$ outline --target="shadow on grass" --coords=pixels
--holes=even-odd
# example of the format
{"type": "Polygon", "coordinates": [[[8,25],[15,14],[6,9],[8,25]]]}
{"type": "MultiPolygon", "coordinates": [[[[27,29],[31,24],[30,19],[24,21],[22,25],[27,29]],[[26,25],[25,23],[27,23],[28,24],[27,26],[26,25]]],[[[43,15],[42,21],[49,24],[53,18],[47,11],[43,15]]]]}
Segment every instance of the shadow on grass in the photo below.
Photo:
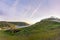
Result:
{"type": "Polygon", "coordinates": [[[9,35],[13,35],[11,36],[15,35],[19,35],[20,31],[21,30],[16,29],[14,30],[5,30],[4,33],[9,35]]]}

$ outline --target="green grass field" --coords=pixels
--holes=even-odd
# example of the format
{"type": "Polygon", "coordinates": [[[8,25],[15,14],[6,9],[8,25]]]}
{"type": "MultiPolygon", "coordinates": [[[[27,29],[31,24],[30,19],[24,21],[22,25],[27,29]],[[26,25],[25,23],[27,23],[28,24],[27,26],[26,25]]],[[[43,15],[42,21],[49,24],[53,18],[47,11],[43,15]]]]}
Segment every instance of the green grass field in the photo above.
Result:
{"type": "Polygon", "coordinates": [[[35,24],[31,26],[23,28],[19,28],[20,31],[16,33],[12,33],[14,34],[8,32],[4,32],[7,30],[0,30],[0,40],[60,40],[60,23],[52,21],[46,20],[44,21],[42,21],[35,24]]]}

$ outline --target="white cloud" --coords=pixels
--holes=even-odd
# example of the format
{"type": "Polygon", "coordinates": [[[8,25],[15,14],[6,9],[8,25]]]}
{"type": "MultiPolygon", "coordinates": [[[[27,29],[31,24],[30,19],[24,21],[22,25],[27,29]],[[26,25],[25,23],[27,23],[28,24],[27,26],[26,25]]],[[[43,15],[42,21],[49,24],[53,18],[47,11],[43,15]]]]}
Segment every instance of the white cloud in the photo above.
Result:
{"type": "MultiPolygon", "coordinates": [[[[2,2],[7,0],[0,0],[0,10],[2,10],[4,14],[5,15],[1,15],[1,19],[5,20],[9,20],[14,21],[12,20],[19,21],[23,21],[27,20],[32,22],[36,22],[37,19],[37,21],[40,20],[42,18],[48,17],[51,16],[56,16],[60,17],[59,13],[60,15],[60,1],[58,0],[49,0],[48,2],[48,6],[45,1],[48,1],[46,0],[38,0],[40,1],[35,0],[32,4],[31,2],[29,5],[24,4],[26,5],[22,5],[21,2],[19,6],[19,1],[21,0],[17,0],[10,6],[8,5],[4,2],[2,2]],[[39,4],[39,8],[38,6],[39,4]]],[[[31,0],[31,1],[32,1],[33,0],[31,0]]]]}

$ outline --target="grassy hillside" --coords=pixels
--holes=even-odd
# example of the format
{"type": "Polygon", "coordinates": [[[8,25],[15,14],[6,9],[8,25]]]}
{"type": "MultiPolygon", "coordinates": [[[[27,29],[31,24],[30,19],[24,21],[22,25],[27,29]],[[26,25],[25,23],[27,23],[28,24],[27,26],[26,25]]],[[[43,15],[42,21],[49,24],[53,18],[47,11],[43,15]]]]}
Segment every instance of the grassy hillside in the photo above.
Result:
{"type": "Polygon", "coordinates": [[[0,28],[7,27],[13,26],[12,25],[12,24],[4,21],[0,21],[0,28]]]}
{"type": "Polygon", "coordinates": [[[9,32],[6,32],[6,30],[2,31],[4,30],[0,30],[0,40],[60,40],[60,23],[58,22],[47,20],[42,20],[42,21],[28,27],[22,28],[17,29],[21,31],[18,32],[13,34],[9,32]]]}
{"type": "Polygon", "coordinates": [[[0,21],[0,28],[3,29],[10,28],[14,28],[16,26],[26,26],[30,24],[23,22],[12,22],[0,21]]]}
{"type": "Polygon", "coordinates": [[[29,34],[29,39],[32,40],[60,40],[60,35],[59,37],[60,33],[60,23],[53,21],[48,20],[44,20],[44,22],[42,19],[42,21],[35,24],[29,27],[23,29],[25,30],[23,31],[27,31],[25,32],[28,36],[29,34]]]}
{"type": "Polygon", "coordinates": [[[25,26],[30,25],[28,23],[24,22],[12,22],[0,21],[0,27],[2,27],[6,26],[4,27],[9,26],[12,24],[20,26],[25,26]]]}

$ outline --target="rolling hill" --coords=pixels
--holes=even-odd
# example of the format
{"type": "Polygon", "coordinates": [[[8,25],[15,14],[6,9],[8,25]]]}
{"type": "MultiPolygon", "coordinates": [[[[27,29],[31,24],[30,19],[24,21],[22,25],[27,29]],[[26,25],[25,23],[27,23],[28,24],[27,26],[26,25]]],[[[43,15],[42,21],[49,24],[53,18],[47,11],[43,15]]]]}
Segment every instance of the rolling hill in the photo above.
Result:
{"type": "Polygon", "coordinates": [[[5,29],[10,29],[12,26],[12,28],[16,26],[25,26],[30,25],[28,23],[24,22],[10,22],[4,21],[0,21],[0,28],[5,29]]]}
{"type": "MultiPolygon", "coordinates": [[[[0,32],[0,40],[60,40],[60,22],[54,21],[49,18],[45,18],[47,19],[44,19],[39,22],[37,22],[37,23],[32,25],[28,27],[23,28],[19,28],[20,31],[16,33],[13,34],[15,35],[10,35],[13,33],[11,33],[6,32],[5,34],[5,32],[6,30],[3,31],[2,29],[0,32]],[[48,19],[49,19],[49,20],[48,21],[48,19]]],[[[54,20],[55,20],[55,19],[54,18],[54,20]]]]}
{"type": "Polygon", "coordinates": [[[25,26],[30,25],[28,23],[24,22],[7,22],[9,23],[20,26],[25,26]]]}
{"type": "Polygon", "coordinates": [[[60,22],[57,22],[58,19],[59,21],[58,17],[57,19],[54,18],[53,20],[50,18],[45,18],[47,19],[44,19],[39,22],[38,22],[35,24],[29,27],[23,28],[22,27],[22,31],[19,33],[26,35],[24,36],[28,36],[28,39],[31,40],[60,40],[60,35],[59,37],[60,33],[60,22]],[[54,20],[56,20],[57,21],[53,21],[54,20]]]}

